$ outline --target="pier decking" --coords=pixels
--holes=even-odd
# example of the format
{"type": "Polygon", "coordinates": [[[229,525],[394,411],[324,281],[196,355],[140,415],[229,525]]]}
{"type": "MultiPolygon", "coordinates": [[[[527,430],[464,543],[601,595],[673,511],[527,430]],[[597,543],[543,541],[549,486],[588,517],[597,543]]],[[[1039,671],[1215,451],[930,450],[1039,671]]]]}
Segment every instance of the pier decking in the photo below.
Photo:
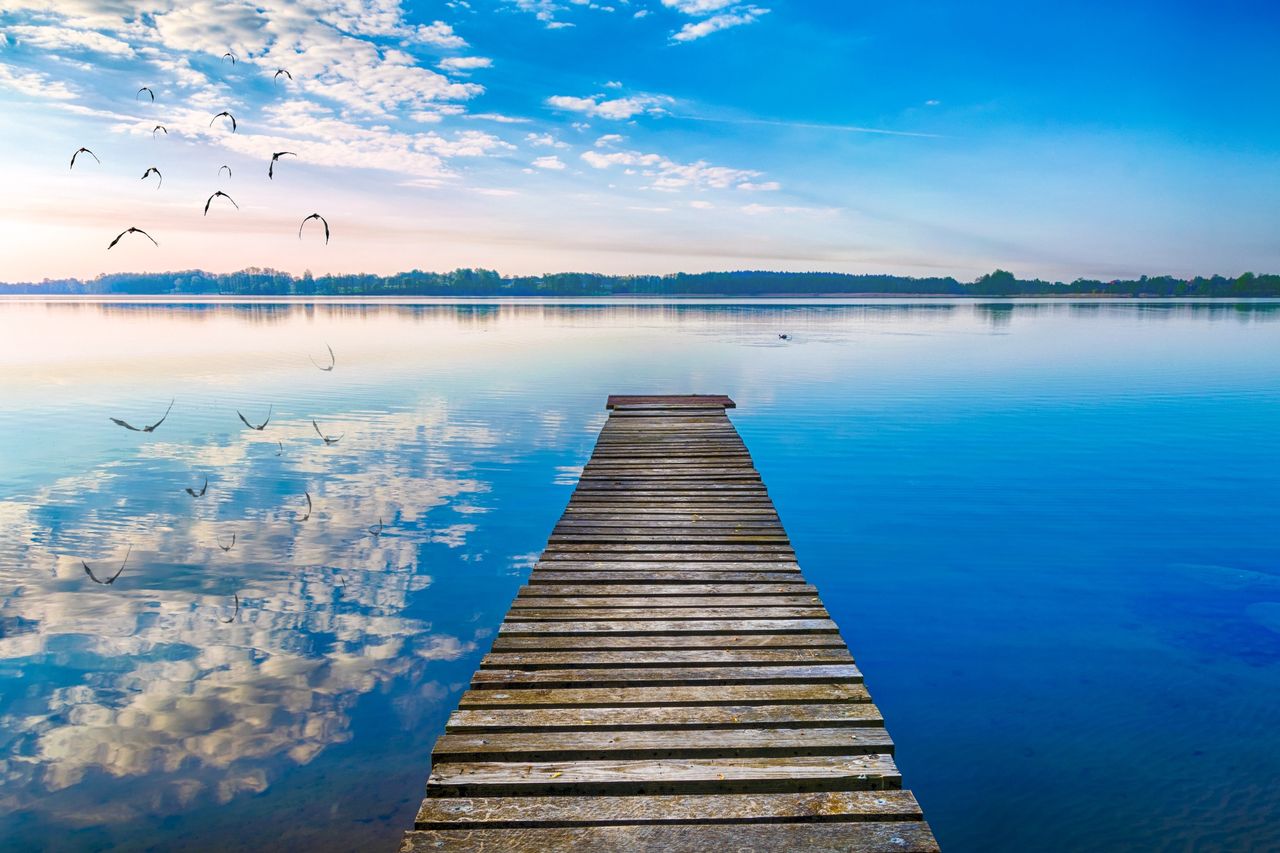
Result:
{"type": "Polygon", "coordinates": [[[609,397],[610,416],[564,514],[433,751],[427,795],[401,851],[806,851],[937,850],[937,844],[893,760],[893,743],[834,622],[800,572],[794,552],[752,459],[725,412],[735,404],[723,396],[609,397]]]}

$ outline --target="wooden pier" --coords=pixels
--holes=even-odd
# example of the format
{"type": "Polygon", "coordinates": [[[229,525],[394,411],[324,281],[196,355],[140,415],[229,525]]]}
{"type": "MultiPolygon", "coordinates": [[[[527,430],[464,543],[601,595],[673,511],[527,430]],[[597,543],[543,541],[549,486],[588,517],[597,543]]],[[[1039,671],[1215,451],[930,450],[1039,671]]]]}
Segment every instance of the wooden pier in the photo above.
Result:
{"type": "Polygon", "coordinates": [[[743,442],[725,414],[735,403],[723,396],[612,396],[611,413],[567,508],[433,752],[426,798],[401,848],[406,853],[433,851],[922,851],[939,849],[917,802],[903,787],[890,740],[848,649],[813,587],[805,582],[777,513],[743,442]]]}

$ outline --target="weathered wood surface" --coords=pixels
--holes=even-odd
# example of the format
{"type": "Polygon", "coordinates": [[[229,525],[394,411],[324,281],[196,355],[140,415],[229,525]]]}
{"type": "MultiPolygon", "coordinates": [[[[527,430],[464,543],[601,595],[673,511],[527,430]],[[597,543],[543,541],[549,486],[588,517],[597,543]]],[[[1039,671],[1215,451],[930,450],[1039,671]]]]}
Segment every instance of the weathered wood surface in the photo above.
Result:
{"type": "Polygon", "coordinates": [[[902,789],[892,741],[834,622],[800,571],[794,551],[746,447],[724,413],[734,402],[723,396],[609,397],[610,414],[569,504],[434,749],[427,795],[402,851],[704,851],[708,850],[931,851],[939,849],[914,797],[902,789]]]}

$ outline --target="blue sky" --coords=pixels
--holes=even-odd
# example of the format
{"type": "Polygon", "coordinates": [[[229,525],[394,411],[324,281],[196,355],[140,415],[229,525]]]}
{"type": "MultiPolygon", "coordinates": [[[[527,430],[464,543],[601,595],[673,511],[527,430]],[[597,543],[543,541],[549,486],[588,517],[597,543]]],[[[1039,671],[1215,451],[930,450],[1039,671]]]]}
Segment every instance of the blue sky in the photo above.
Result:
{"type": "Polygon", "coordinates": [[[513,274],[575,269],[620,272],[763,268],[974,276],[998,266],[1052,278],[1280,271],[1280,9],[1263,3],[828,2],[697,0],[529,0],[225,2],[157,0],[0,0],[0,100],[6,192],[0,202],[0,280],[121,271],[260,266],[321,272],[492,267],[513,274]],[[296,228],[312,211],[325,215],[334,230],[331,243],[296,228]],[[108,253],[106,243],[128,225],[148,230],[161,246],[131,236],[108,253]],[[280,149],[299,152],[267,181],[269,154],[280,149]],[[221,189],[239,203],[202,210],[209,193],[221,189]],[[225,108],[238,117],[236,133],[210,118],[225,108]],[[103,160],[66,164],[81,144],[103,160]],[[138,179],[150,165],[161,170],[165,183],[138,179]]]}

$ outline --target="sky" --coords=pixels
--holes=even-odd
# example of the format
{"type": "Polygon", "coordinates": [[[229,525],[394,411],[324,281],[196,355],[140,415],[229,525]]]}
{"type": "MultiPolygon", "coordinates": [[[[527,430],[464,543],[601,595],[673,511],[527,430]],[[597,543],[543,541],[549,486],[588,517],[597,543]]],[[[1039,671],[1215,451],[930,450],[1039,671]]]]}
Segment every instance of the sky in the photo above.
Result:
{"type": "Polygon", "coordinates": [[[1280,271],[1280,6],[1262,2],[982,2],[822,0],[336,0],[0,0],[0,281],[21,281],[118,272],[268,267],[301,274],[485,267],[511,274],[575,271],[643,273],[740,269],[817,270],[973,278],[997,267],[1054,280],[1280,271]],[[127,227],[143,228],[159,245],[131,233],[108,251],[110,240],[127,227]],[[311,212],[328,220],[331,240],[315,220],[299,227],[311,212]]]}

